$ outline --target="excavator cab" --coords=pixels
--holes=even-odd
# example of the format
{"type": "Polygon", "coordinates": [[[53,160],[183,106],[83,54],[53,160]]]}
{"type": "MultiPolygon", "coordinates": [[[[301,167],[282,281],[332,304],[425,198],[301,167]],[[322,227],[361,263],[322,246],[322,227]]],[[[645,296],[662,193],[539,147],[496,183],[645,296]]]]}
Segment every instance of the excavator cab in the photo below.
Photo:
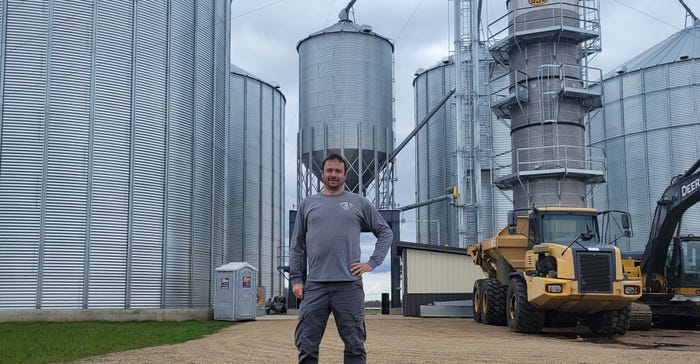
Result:
{"type": "Polygon", "coordinates": [[[667,262],[666,278],[671,287],[696,287],[700,288],[700,236],[686,235],[674,237],[672,243],[669,247],[667,262]]]}

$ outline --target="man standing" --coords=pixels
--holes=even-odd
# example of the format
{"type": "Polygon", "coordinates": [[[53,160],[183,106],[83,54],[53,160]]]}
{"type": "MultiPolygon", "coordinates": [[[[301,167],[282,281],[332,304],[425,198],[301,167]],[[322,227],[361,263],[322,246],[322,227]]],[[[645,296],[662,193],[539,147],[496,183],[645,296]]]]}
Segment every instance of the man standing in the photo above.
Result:
{"type": "Polygon", "coordinates": [[[295,333],[295,344],[299,351],[299,363],[318,363],[319,347],[331,311],[340,336],[345,344],[344,363],[366,363],[366,354],[364,343],[366,336],[364,318],[364,294],[361,276],[382,263],[392,243],[393,233],[388,225],[375,208],[366,198],[344,190],[344,183],[347,172],[347,165],[343,157],[337,154],[329,154],[323,162],[322,180],[324,185],[322,193],[310,196],[300,203],[291,240],[290,255],[290,282],[294,294],[301,302],[297,327],[295,333]],[[377,238],[374,251],[367,262],[361,262],[360,235],[363,227],[367,227],[377,238]],[[308,273],[306,282],[301,281],[306,267],[302,265],[304,253],[308,261],[308,273]]]}

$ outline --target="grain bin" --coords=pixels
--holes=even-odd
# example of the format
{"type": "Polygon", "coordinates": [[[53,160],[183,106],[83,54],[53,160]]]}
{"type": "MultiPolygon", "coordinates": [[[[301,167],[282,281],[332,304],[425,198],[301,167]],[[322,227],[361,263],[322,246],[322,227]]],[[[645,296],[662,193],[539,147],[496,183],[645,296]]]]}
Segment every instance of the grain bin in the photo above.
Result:
{"type": "Polygon", "coordinates": [[[210,308],[213,302],[213,274],[215,265],[223,264],[224,218],[225,109],[228,77],[230,1],[4,1],[0,3],[0,70],[0,146],[0,309],[181,308],[210,308]]]}
{"type": "Polygon", "coordinates": [[[233,261],[246,261],[257,268],[259,285],[265,287],[269,297],[282,294],[283,284],[282,278],[277,269],[277,251],[284,241],[285,202],[284,197],[284,114],[286,101],[277,84],[264,81],[240,68],[232,65],[230,77],[230,100],[228,136],[227,195],[227,258],[233,261]]]}
{"type": "MultiPolygon", "coordinates": [[[[368,194],[367,188],[378,175],[393,147],[393,95],[392,84],[393,62],[393,44],[386,38],[377,34],[367,25],[358,25],[346,19],[342,19],[338,23],[310,35],[298,43],[299,63],[299,120],[298,149],[299,199],[319,191],[321,187],[321,162],[329,153],[338,153],[344,156],[350,165],[345,184],[348,190],[364,195],[368,194]]],[[[374,192],[379,193],[375,187],[374,192]]]]}
{"type": "MultiPolygon", "coordinates": [[[[425,201],[445,194],[448,187],[456,185],[457,143],[454,127],[455,109],[454,100],[449,100],[416,135],[416,202],[425,201]]],[[[479,128],[481,135],[480,139],[482,175],[481,203],[482,215],[481,228],[485,236],[493,236],[501,226],[506,224],[505,217],[510,206],[509,191],[500,191],[491,184],[490,156],[502,153],[510,149],[509,129],[503,123],[492,118],[488,105],[484,104],[477,119],[483,126],[479,128]]],[[[459,247],[457,209],[450,201],[441,201],[417,208],[416,241],[427,243],[459,247]]],[[[453,57],[448,57],[428,69],[419,69],[413,82],[415,102],[416,122],[422,120],[426,115],[451,89],[455,88],[453,57]]],[[[479,82],[483,94],[488,93],[488,82],[489,72],[493,67],[493,60],[485,49],[480,52],[483,57],[480,75],[484,78],[479,82]]],[[[467,241],[478,241],[475,223],[475,210],[469,208],[465,213],[467,241]]],[[[473,150],[474,144],[470,137],[472,125],[467,124],[465,144],[467,150],[473,150]]],[[[462,72],[465,76],[465,89],[472,90],[469,72],[462,72]]],[[[468,114],[466,120],[471,120],[472,107],[464,107],[468,114]]],[[[459,191],[470,199],[472,191],[459,191]]],[[[471,63],[466,61],[463,67],[467,69],[471,68],[471,63]]],[[[467,161],[463,161],[463,165],[470,165],[467,161]]],[[[466,174],[472,175],[471,168],[466,174]]]]}

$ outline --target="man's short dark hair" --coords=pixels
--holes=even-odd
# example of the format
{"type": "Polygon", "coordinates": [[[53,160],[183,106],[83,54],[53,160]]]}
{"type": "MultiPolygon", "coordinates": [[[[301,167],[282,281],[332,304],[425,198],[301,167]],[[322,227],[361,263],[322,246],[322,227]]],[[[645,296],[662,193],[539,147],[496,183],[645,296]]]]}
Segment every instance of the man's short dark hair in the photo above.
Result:
{"type": "Polygon", "coordinates": [[[340,162],[344,164],[345,173],[349,172],[348,171],[348,165],[344,158],[340,155],[336,153],[331,153],[324,159],[322,164],[322,168],[325,169],[325,167],[326,161],[331,160],[335,160],[340,162]]]}

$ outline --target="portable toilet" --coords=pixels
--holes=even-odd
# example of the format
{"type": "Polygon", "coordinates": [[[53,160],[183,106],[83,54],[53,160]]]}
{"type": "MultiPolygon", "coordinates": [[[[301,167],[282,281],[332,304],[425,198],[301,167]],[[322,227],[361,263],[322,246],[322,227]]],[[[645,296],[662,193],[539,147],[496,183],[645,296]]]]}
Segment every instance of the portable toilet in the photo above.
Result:
{"type": "Polygon", "coordinates": [[[216,268],[215,272],[216,276],[215,280],[216,284],[214,314],[214,320],[242,321],[249,320],[255,320],[256,316],[256,305],[257,269],[253,266],[245,262],[232,262],[216,268]]]}

